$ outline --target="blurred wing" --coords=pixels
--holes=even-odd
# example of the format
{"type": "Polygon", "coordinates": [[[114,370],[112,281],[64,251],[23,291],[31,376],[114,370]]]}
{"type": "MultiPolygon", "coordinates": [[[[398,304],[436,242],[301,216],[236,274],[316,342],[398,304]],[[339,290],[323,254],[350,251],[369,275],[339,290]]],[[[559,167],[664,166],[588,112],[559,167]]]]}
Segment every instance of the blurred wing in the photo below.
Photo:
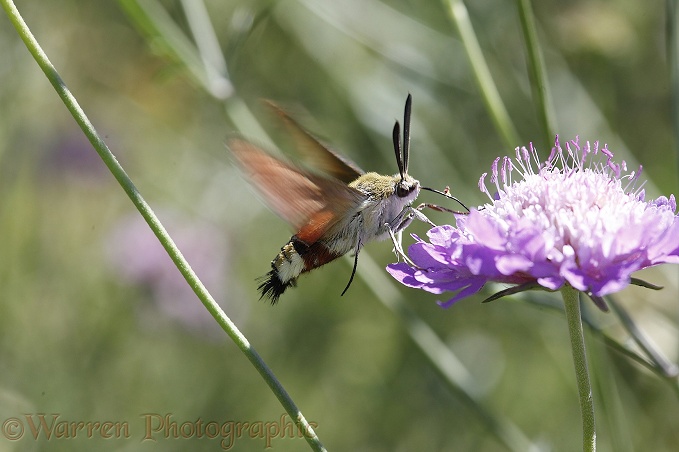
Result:
{"type": "Polygon", "coordinates": [[[366,197],[362,193],[339,181],[307,173],[275,158],[249,142],[235,138],[227,143],[237,162],[274,211],[293,226],[296,231],[304,232],[304,237],[299,238],[309,243],[313,243],[351,210],[357,208],[366,197]]]}
{"type": "Polygon", "coordinates": [[[280,107],[274,103],[268,100],[264,102],[279,116],[294,139],[298,149],[302,157],[310,166],[336,178],[348,184],[364,174],[363,170],[351,160],[336,153],[323,144],[293,119],[280,107]]]}

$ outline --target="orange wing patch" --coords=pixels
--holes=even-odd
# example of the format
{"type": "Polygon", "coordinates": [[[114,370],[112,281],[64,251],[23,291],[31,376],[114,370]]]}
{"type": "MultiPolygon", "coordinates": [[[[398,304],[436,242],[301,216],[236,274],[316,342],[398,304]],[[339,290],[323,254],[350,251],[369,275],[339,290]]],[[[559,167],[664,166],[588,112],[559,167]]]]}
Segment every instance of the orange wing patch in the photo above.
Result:
{"type": "Polygon", "coordinates": [[[333,211],[329,210],[321,210],[312,215],[309,220],[300,230],[296,235],[299,239],[308,244],[312,244],[316,242],[327,232],[329,228],[337,222],[337,217],[333,211]]]}

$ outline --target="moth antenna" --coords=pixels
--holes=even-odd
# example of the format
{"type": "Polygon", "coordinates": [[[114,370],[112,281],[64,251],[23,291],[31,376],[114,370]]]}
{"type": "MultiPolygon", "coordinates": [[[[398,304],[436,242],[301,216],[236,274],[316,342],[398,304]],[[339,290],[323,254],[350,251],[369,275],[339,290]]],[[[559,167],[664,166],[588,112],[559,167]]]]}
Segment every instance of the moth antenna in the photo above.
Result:
{"type": "Polygon", "coordinates": [[[404,177],[405,170],[402,158],[401,146],[400,135],[400,126],[397,120],[394,126],[392,135],[394,148],[395,153],[400,175],[403,181],[404,177]]]}
{"type": "Polygon", "coordinates": [[[410,138],[411,111],[412,107],[412,95],[409,93],[407,97],[404,112],[404,126],[403,135],[402,158],[403,162],[402,165],[405,175],[408,171],[409,158],[410,138]]]}

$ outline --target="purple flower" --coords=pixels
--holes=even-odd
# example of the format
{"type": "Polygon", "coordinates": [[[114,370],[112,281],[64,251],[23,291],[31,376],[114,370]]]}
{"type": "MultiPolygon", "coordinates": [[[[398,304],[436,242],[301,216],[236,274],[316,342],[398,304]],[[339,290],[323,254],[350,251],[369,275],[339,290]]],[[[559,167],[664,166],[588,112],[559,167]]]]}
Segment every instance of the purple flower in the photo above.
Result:
{"type": "MultiPolygon", "coordinates": [[[[154,305],[150,307],[140,304],[140,318],[145,326],[153,325],[161,313],[175,320],[190,331],[206,337],[219,337],[220,330],[194,293],[148,226],[139,215],[131,215],[116,222],[106,240],[107,257],[119,281],[141,288],[140,292],[148,295],[154,305]]],[[[230,272],[230,256],[233,250],[224,239],[223,232],[208,223],[183,218],[179,213],[172,211],[161,211],[160,213],[172,234],[173,238],[213,296],[223,304],[228,303],[230,312],[237,317],[246,317],[248,306],[237,302],[240,289],[227,279],[230,272]]]]}
{"type": "Polygon", "coordinates": [[[416,267],[403,263],[389,264],[387,271],[404,285],[438,294],[448,291],[457,292],[449,301],[440,304],[444,307],[480,291],[487,281],[517,285],[519,289],[538,288],[556,290],[567,284],[589,295],[599,307],[606,308],[601,297],[621,290],[632,282],[632,272],[661,263],[679,263],[679,222],[674,195],[645,202],[643,189],[635,187],[640,172],[627,172],[625,161],[618,165],[606,145],[600,148],[598,142],[581,144],[578,139],[566,143],[564,151],[557,138],[550,156],[542,165],[533,146],[517,148],[515,161],[508,157],[495,159],[490,181],[498,190],[492,197],[485,185],[486,173],[480,178],[479,187],[492,201],[466,215],[456,215],[456,227],[445,225],[432,228],[428,233],[429,242],[412,235],[418,241],[409,247],[408,253],[416,267]]]}

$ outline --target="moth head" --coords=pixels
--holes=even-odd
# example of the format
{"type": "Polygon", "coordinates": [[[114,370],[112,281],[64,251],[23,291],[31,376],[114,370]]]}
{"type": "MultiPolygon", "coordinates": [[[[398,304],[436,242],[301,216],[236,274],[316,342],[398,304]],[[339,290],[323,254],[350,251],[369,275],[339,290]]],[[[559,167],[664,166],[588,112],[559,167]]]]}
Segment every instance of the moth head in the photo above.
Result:
{"type": "Polygon", "coordinates": [[[407,174],[402,175],[404,176],[394,175],[393,177],[395,184],[394,192],[397,197],[402,198],[407,198],[411,196],[413,201],[418,194],[420,190],[420,186],[419,181],[407,174]]]}

